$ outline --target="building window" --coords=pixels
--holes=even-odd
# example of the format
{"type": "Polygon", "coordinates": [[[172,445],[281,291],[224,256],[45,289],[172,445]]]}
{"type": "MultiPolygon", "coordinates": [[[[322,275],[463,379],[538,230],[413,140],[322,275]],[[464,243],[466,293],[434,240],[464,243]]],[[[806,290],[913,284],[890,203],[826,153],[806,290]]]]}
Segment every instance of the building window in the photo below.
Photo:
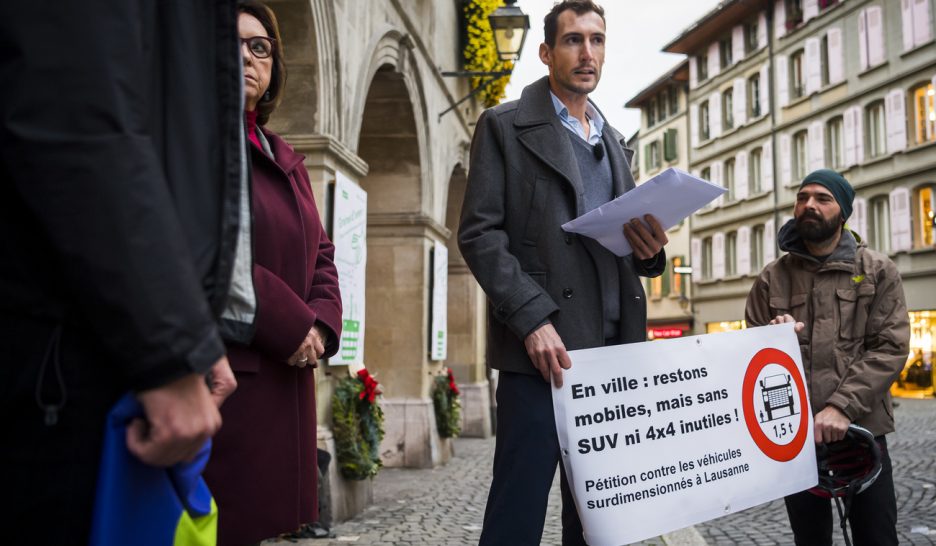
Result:
{"type": "Polygon", "coordinates": [[[722,93],[722,110],[723,124],[725,131],[734,127],[733,110],[733,88],[729,88],[722,93]]]}
{"type": "Polygon", "coordinates": [[[820,43],[820,61],[821,83],[822,88],[830,84],[829,47],[828,32],[822,36],[820,43]]]}
{"type": "Polygon", "coordinates": [[[917,189],[915,202],[916,204],[915,218],[917,225],[916,234],[914,240],[916,248],[928,248],[933,247],[936,242],[936,237],[934,237],[934,230],[936,230],[936,184],[931,184],[917,189]]]}
{"type": "Polygon", "coordinates": [[[738,320],[734,321],[711,322],[706,323],[706,333],[717,333],[742,330],[746,328],[746,320],[738,320]]]}
{"type": "Polygon", "coordinates": [[[664,148],[663,153],[665,161],[670,162],[675,161],[678,155],[677,148],[677,129],[673,128],[665,130],[664,137],[664,148]]]}
{"type": "Polygon", "coordinates": [[[750,54],[758,49],[758,22],[757,19],[750,21],[744,25],[744,32],[745,54],[750,54]]]}
{"type": "Polygon", "coordinates": [[[725,197],[725,201],[733,201],[736,199],[735,170],[735,159],[732,158],[725,161],[724,168],[724,183],[727,190],[725,197]]]}
{"type": "Polygon", "coordinates": [[[670,289],[670,295],[679,296],[686,294],[686,283],[688,280],[688,276],[677,272],[677,268],[684,266],[684,258],[681,256],[675,256],[670,260],[671,264],[670,270],[672,279],[670,289]]]}
{"type": "Polygon", "coordinates": [[[701,140],[708,140],[710,137],[709,110],[709,106],[708,101],[703,101],[699,106],[699,114],[700,136],[701,140]]]}
{"type": "Polygon", "coordinates": [[[711,279],[713,275],[712,270],[713,255],[712,248],[712,237],[708,237],[702,240],[702,279],[711,279]]]}
{"type": "Polygon", "coordinates": [[[828,8],[838,4],[841,0],[818,0],[820,10],[824,10],[828,8]]]}
{"type": "Polygon", "coordinates": [[[883,100],[872,103],[866,108],[867,116],[867,132],[869,157],[874,158],[884,155],[886,152],[886,141],[885,108],[883,100]]]}
{"type": "Polygon", "coordinates": [[[843,129],[843,117],[839,116],[828,120],[826,128],[826,141],[828,164],[829,168],[838,169],[844,167],[844,152],[843,129]]]}
{"type": "Polygon", "coordinates": [[[737,232],[728,232],[726,237],[725,254],[726,272],[726,276],[730,277],[737,275],[737,232]]]}
{"type": "Polygon", "coordinates": [[[808,132],[804,130],[798,132],[793,135],[793,182],[801,181],[807,175],[807,166],[808,158],[807,154],[808,140],[808,132]]]}
{"type": "Polygon", "coordinates": [[[656,122],[656,98],[651,98],[647,110],[647,127],[653,127],[656,122]]]}
{"type": "Polygon", "coordinates": [[[733,64],[732,53],[732,42],[730,38],[719,40],[719,45],[720,65],[723,70],[733,64]]]}
{"type": "Polygon", "coordinates": [[[753,227],[751,239],[751,271],[756,275],[764,266],[764,239],[765,229],[763,225],[753,227]]]}
{"type": "Polygon", "coordinates": [[[804,50],[801,49],[793,53],[790,58],[789,69],[790,94],[792,99],[801,98],[805,92],[804,67],[804,50]]]}
{"type": "Polygon", "coordinates": [[[762,174],[762,161],[763,149],[759,147],[752,150],[749,155],[749,161],[748,165],[749,171],[748,175],[749,185],[749,193],[755,195],[763,191],[762,174]]]}
{"type": "Polygon", "coordinates": [[[702,54],[696,57],[697,69],[698,81],[703,81],[708,79],[708,54],[702,54]]]}
{"type": "Polygon", "coordinates": [[[659,140],[656,140],[645,146],[645,169],[649,172],[659,169],[661,165],[660,144],[659,140]]]}
{"type": "Polygon", "coordinates": [[[761,82],[760,81],[760,74],[756,73],[748,79],[747,90],[749,109],[749,116],[752,120],[761,116],[760,91],[761,82]]]}
{"type": "Polygon", "coordinates": [[[656,277],[649,279],[650,285],[650,297],[657,300],[662,298],[663,292],[663,278],[664,275],[660,275],[656,277]]]}
{"type": "Polygon", "coordinates": [[[880,197],[874,198],[870,201],[869,234],[869,246],[874,249],[886,254],[890,252],[890,230],[889,207],[889,199],[886,195],[880,197]]]}
{"type": "Polygon", "coordinates": [[[657,100],[657,119],[662,122],[667,116],[667,106],[665,94],[660,94],[657,100]]]}
{"type": "Polygon", "coordinates": [[[678,93],[678,88],[674,87],[670,87],[667,92],[667,100],[669,107],[669,115],[672,116],[677,114],[679,110],[678,93]]]}
{"type": "Polygon", "coordinates": [[[802,0],[785,0],[786,14],[785,18],[787,30],[791,30],[802,23],[804,17],[802,5],[802,0]]]}
{"type": "MultiPolygon", "coordinates": [[[[706,181],[711,182],[711,167],[704,167],[700,172],[700,178],[706,181]]],[[[706,204],[702,209],[707,210],[714,208],[716,201],[714,200],[706,204]]]]}
{"type": "Polygon", "coordinates": [[[914,115],[913,124],[914,122],[915,135],[917,144],[921,144],[936,141],[936,93],[933,83],[929,83],[918,87],[912,91],[914,115]]]}

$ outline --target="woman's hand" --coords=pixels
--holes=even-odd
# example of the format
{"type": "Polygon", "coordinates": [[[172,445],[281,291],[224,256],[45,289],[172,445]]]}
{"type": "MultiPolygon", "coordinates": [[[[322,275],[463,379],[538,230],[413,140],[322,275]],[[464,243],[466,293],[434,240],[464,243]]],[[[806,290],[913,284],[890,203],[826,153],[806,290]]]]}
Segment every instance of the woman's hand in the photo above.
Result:
{"type": "Polygon", "coordinates": [[[324,353],[325,338],[321,331],[314,325],[307,334],[305,338],[295,353],[287,361],[288,365],[296,366],[301,368],[311,364],[312,368],[317,366],[317,361],[324,353]]]}

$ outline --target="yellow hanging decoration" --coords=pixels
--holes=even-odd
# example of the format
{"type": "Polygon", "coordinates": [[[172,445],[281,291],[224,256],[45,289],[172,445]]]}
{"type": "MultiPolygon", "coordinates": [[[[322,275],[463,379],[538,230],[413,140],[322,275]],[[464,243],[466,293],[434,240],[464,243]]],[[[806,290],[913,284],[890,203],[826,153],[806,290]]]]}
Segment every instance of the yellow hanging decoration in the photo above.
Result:
{"type": "MultiPolygon", "coordinates": [[[[464,8],[466,24],[466,33],[467,39],[463,53],[465,61],[465,69],[469,71],[479,71],[492,72],[512,70],[514,65],[513,61],[503,61],[499,59],[488,17],[492,13],[503,4],[503,0],[471,0],[466,3],[464,8]]],[[[510,75],[506,75],[499,78],[477,94],[478,100],[486,107],[491,107],[496,105],[504,98],[506,86],[510,79],[510,75]]],[[[471,86],[474,90],[488,81],[489,77],[471,77],[471,86]]]]}

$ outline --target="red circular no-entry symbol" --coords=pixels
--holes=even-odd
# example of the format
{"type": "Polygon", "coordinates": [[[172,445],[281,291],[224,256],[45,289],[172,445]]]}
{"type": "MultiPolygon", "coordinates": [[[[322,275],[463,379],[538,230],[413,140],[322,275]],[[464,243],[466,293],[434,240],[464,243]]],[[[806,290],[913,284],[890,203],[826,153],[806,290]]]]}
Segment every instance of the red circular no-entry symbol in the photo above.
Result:
{"type": "Polygon", "coordinates": [[[807,403],[806,388],[802,377],[793,359],[786,353],[780,350],[772,348],[764,348],[753,357],[748,366],[744,379],[742,390],[742,405],[746,425],[755,443],[762,452],[773,460],[784,462],[794,459],[801,451],[807,438],[809,413],[811,410],[807,403]],[[800,416],[798,429],[792,441],[786,444],[777,443],[765,434],[757,417],[754,405],[755,397],[755,389],[760,372],[769,364],[775,364],[784,368],[793,380],[797,391],[800,408],[800,416]]]}

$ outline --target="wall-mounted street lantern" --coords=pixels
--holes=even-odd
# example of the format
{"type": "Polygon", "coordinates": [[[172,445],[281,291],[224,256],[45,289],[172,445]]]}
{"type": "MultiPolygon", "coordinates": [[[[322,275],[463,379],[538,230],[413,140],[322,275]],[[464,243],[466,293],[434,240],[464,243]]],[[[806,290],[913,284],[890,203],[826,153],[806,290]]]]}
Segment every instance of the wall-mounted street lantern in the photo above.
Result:
{"type": "Polygon", "coordinates": [[[505,5],[500,7],[491,14],[488,19],[495,38],[495,46],[502,61],[515,61],[519,59],[530,24],[528,15],[524,14],[520,8],[516,6],[516,0],[506,0],[505,5]]]}
{"type": "MultiPolygon", "coordinates": [[[[487,17],[494,36],[494,42],[500,61],[517,61],[520,56],[529,27],[529,17],[516,5],[516,0],[505,0],[505,5],[498,8],[487,17]]],[[[440,114],[439,119],[473,96],[485,89],[500,78],[512,74],[510,69],[500,71],[452,71],[440,73],[445,77],[484,77],[488,79],[440,114]]]]}

